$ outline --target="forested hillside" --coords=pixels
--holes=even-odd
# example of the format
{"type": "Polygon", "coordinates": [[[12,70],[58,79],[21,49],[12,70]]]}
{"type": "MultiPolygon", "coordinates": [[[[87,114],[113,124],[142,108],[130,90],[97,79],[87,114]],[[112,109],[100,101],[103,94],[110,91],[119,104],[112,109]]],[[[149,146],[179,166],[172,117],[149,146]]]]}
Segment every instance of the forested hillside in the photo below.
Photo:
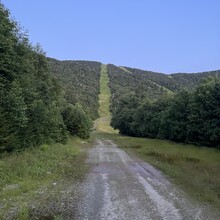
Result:
{"type": "Polygon", "coordinates": [[[126,67],[118,67],[111,64],[108,67],[108,73],[110,80],[109,84],[112,95],[111,100],[111,109],[113,110],[116,106],[120,99],[122,99],[125,95],[129,94],[137,96],[139,99],[144,100],[144,99],[155,100],[168,94],[172,94],[177,92],[184,88],[189,90],[193,90],[201,81],[203,79],[211,76],[220,77],[220,70],[208,72],[187,74],[185,73],[172,74],[170,75],[137,69],[126,67]]]}
{"type": "Polygon", "coordinates": [[[165,94],[170,92],[170,91],[157,84],[149,79],[147,75],[133,73],[123,68],[118,67],[110,64],[109,66],[108,64],[108,73],[110,81],[109,84],[110,90],[112,95],[111,98],[111,109],[113,110],[117,104],[120,98],[123,98],[124,95],[131,94],[135,94],[141,98],[141,99],[147,97],[150,99],[156,99],[161,96],[165,94]]]}
{"type": "Polygon", "coordinates": [[[87,113],[94,119],[98,118],[98,97],[100,89],[99,82],[100,79],[101,63],[97,62],[87,61],[60,61],[53,59],[48,58],[50,69],[52,74],[58,78],[62,85],[65,91],[65,97],[67,101],[73,104],[80,103],[84,108],[87,113]]]}
{"type": "Polygon", "coordinates": [[[80,106],[74,106],[63,98],[63,90],[59,83],[52,74],[50,74],[46,57],[39,46],[32,46],[29,42],[28,37],[20,31],[16,22],[10,18],[10,13],[0,2],[0,153],[6,151],[13,151],[40,145],[44,143],[59,142],[65,142],[69,133],[83,137],[88,137],[88,132],[91,126],[91,122],[88,116],[80,106]],[[69,122],[72,122],[70,127],[69,122]]]}
{"type": "Polygon", "coordinates": [[[192,89],[201,82],[201,80],[210,76],[220,77],[220,70],[207,72],[195,73],[176,73],[168,75],[166,74],[148,71],[126,67],[123,68],[127,70],[130,72],[134,75],[140,75],[139,77],[145,78],[145,77],[149,80],[161,86],[174,92],[177,91],[181,90],[182,88],[186,88],[190,90],[192,89]]]}
{"type": "Polygon", "coordinates": [[[171,74],[170,77],[172,77],[172,78],[178,86],[177,88],[178,91],[182,89],[182,88],[186,88],[190,90],[192,90],[204,79],[208,77],[215,77],[219,78],[220,76],[220,70],[216,70],[216,71],[203,72],[197,73],[181,73],[171,74]]]}
{"type": "Polygon", "coordinates": [[[109,64],[108,69],[110,80],[110,86],[112,94],[112,111],[113,115],[111,124],[115,129],[119,129],[120,133],[133,136],[157,138],[168,139],[180,142],[191,143],[214,147],[220,147],[220,126],[219,122],[220,118],[220,79],[219,81],[220,71],[216,71],[191,74],[174,74],[168,75],[124,67],[119,68],[109,64]]]}

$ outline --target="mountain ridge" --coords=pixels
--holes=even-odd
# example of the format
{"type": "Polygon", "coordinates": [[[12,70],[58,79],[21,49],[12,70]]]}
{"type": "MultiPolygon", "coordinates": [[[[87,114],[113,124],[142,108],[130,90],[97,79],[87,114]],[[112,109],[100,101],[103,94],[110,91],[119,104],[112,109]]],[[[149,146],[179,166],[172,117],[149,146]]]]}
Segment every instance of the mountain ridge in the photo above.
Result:
{"type": "MultiPolygon", "coordinates": [[[[123,66],[118,66],[111,64],[107,64],[108,75],[110,80],[108,84],[111,91],[111,109],[123,94],[130,93],[134,93],[151,100],[157,99],[164,95],[175,93],[183,89],[193,90],[204,78],[210,77],[220,77],[220,70],[215,70],[206,72],[192,73],[179,73],[167,74],[123,66]]],[[[47,58],[48,60],[50,71],[52,75],[58,78],[64,88],[66,94],[65,96],[68,101],[73,104],[80,103],[92,117],[92,119],[97,119],[99,115],[98,112],[98,96],[100,92],[100,86],[99,84],[101,67],[102,63],[97,61],[77,60],[58,60],[54,58],[47,58]]]]}
{"type": "Polygon", "coordinates": [[[78,62],[91,62],[100,63],[106,65],[113,65],[118,67],[135,69],[139,70],[144,71],[155,73],[159,73],[170,76],[170,75],[183,74],[194,74],[211,73],[220,71],[220,67],[219,69],[207,70],[193,72],[193,71],[188,72],[182,71],[180,71],[168,73],[158,71],[150,70],[144,68],[138,67],[133,66],[117,65],[113,63],[106,63],[96,60],[77,59],[61,59],[53,57],[47,56],[48,59],[52,59],[63,62],[63,61],[67,62],[71,61],[78,62]]]}

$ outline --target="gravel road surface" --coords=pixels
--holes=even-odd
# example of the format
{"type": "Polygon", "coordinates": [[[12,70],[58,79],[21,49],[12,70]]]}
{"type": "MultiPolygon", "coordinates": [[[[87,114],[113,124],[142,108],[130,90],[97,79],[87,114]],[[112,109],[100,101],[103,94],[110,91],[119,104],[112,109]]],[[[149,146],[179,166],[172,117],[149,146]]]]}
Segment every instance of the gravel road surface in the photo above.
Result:
{"type": "Polygon", "coordinates": [[[131,220],[142,220],[148,219],[157,220],[161,219],[170,220],[193,219],[191,220],[206,219],[217,219],[203,207],[189,201],[182,192],[171,184],[165,176],[159,171],[152,166],[138,159],[135,159],[119,148],[110,140],[97,140],[95,146],[90,150],[87,162],[93,167],[84,184],[82,197],[78,204],[76,215],[73,219],[80,219],[97,220],[101,219],[108,220],[124,220],[122,219],[131,220]]]}

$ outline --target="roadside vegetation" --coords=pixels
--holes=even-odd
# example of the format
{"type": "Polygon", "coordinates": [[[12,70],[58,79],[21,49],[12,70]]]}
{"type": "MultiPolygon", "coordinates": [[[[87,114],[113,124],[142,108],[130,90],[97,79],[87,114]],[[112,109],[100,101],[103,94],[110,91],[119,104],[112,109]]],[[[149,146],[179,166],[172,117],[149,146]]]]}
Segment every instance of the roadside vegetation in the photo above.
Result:
{"type": "MultiPolygon", "coordinates": [[[[85,160],[87,155],[83,148],[89,144],[79,139],[79,137],[84,139],[89,137],[92,124],[91,118],[95,116],[85,109],[85,103],[72,102],[67,97],[66,90],[51,71],[48,60],[39,45],[35,46],[31,45],[26,34],[22,33],[21,29],[15,21],[11,19],[10,12],[0,2],[0,199],[0,219],[18,219],[20,220],[45,218],[54,219],[54,216],[59,216],[66,212],[74,212],[73,204],[82,196],[76,194],[77,190],[88,168],[85,164],[85,160]]],[[[74,92],[71,97],[77,97],[78,93],[74,92]]],[[[96,104],[98,107],[98,99],[96,98],[96,104]]],[[[100,73],[96,73],[98,78],[100,73]]]]}
{"type": "MultiPolygon", "coordinates": [[[[87,155],[85,150],[81,150],[91,144],[76,138],[70,138],[67,144],[56,144],[48,145],[44,144],[37,148],[26,149],[25,151],[19,153],[5,154],[0,160],[0,199],[0,219],[36,219],[39,217],[45,216],[52,217],[63,213],[62,204],[63,203],[67,202],[69,197],[79,196],[81,195],[75,195],[71,190],[75,183],[82,180],[88,170],[88,166],[84,163],[87,155]],[[65,198],[64,202],[62,199],[65,198]]],[[[76,200],[78,198],[72,198],[76,200]]]]}
{"type": "Polygon", "coordinates": [[[77,103],[71,103],[65,98],[65,91],[56,78],[51,74],[45,54],[39,46],[32,46],[29,41],[27,36],[20,29],[16,22],[10,18],[10,12],[0,3],[0,67],[0,153],[18,151],[29,148],[39,146],[43,144],[60,143],[66,143],[69,133],[83,138],[88,136],[91,125],[90,121],[90,116],[83,110],[83,106],[80,107],[77,103]],[[70,111],[70,108],[81,117],[79,121],[75,116],[70,119],[71,114],[68,115],[68,120],[74,121],[75,125],[74,130],[68,126],[67,121],[65,112],[70,111]],[[71,104],[75,105],[70,107],[71,104]]]}

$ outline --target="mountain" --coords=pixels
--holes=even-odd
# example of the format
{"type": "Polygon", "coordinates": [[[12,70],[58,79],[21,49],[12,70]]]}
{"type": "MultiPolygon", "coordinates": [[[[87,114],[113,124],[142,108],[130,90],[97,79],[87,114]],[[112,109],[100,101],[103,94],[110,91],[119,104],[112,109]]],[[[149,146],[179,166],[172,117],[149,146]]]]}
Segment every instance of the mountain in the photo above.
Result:
{"type": "Polygon", "coordinates": [[[111,124],[114,129],[118,129],[121,134],[132,136],[167,139],[178,142],[191,143],[202,146],[206,146],[220,148],[220,127],[219,123],[220,107],[220,71],[215,71],[190,74],[183,73],[167,75],[161,73],[157,73],[124,67],[119,67],[112,65],[108,65],[108,72],[110,80],[109,85],[112,94],[111,99],[111,103],[112,119],[111,124]]]}
{"type": "Polygon", "coordinates": [[[220,78],[220,70],[207,72],[195,73],[185,73],[169,74],[171,75],[166,74],[148,71],[133,68],[125,67],[120,67],[110,64],[108,66],[108,74],[110,79],[109,86],[112,94],[111,101],[111,108],[113,108],[118,102],[121,97],[128,93],[132,93],[137,95],[143,98],[147,98],[151,100],[155,100],[166,94],[170,94],[175,93],[179,91],[184,88],[189,90],[193,90],[202,80],[206,78],[215,76],[220,78]]]}
{"type": "Polygon", "coordinates": [[[182,73],[166,74],[154,72],[131,68],[125,67],[125,69],[129,71],[133,74],[138,74],[142,75],[152,81],[163,87],[168,89],[174,92],[177,91],[181,90],[183,88],[192,89],[201,82],[202,79],[211,76],[215,76],[219,77],[220,75],[220,70],[214,71],[205,72],[197,73],[182,73]]]}
{"type": "MultiPolygon", "coordinates": [[[[220,77],[220,70],[197,73],[181,73],[167,74],[126,67],[119,67],[112,64],[107,65],[109,80],[109,85],[111,92],[111,109],[117,103],[121,96],[123,96],[128,93],[134,93],[143,98],[147,98],[151,100],[155,100],[167,94],[175,93],[184,88],[192,90],[205,78],[212,76],[220,77]]],[[[51,74],[57,78],[60,82],[65,91],[65,97],[67,101],[73,104],[80,103],[87,113],[94,119],[98,118],[98,97],[100,90],[100,79],[101,63],[93,61],[80,61],[68,60],[60,61],[52,58],[48,58],[48,61],[51,74]]]]}

